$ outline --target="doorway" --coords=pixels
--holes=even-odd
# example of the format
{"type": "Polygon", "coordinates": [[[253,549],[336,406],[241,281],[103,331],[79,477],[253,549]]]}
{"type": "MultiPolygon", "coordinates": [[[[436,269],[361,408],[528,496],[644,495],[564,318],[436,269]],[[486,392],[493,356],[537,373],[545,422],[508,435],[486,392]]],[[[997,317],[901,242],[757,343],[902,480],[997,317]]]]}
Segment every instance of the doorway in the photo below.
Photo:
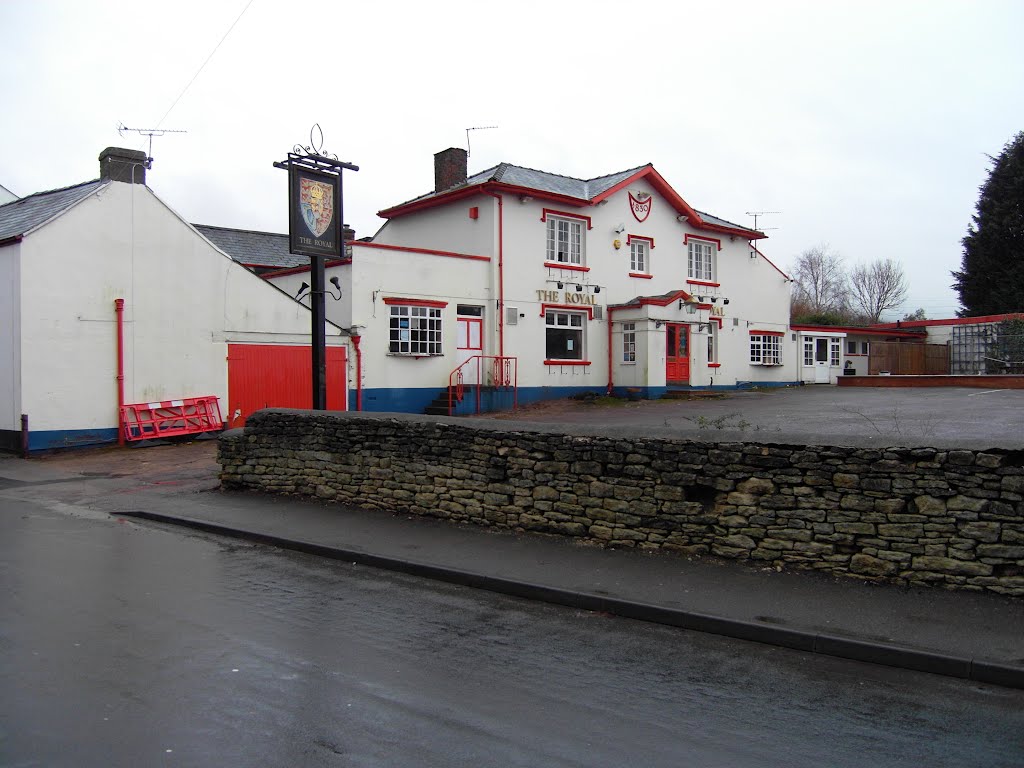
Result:
{"type": "Polygon", "coordinates": [[[682,323],[666,323],[666,379],[668,384],[689,384],[690,361],[689,356],[689,325],[682,323]]]}

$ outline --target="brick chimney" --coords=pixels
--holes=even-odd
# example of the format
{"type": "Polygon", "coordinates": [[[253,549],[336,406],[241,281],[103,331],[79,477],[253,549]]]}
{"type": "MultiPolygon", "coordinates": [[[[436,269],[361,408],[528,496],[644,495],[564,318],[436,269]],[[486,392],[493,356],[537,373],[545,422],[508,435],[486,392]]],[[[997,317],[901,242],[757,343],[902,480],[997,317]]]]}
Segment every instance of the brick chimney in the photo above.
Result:
{"type": "Polygon", "coordinates": [[[99,156],[101,180],[107,180],[146,185],[145,172],[148,165],[148,159],[146,153],[141,151],[115,147],[108,147],[102,151],[99,156]]]}
{"type": "Polygon", "coordinates": [[[450,148],[434,154],[435,174],[435,192],[440,193],[467,181],[467,162],[468,155],[466,149],[456,148],[450,148]]]}

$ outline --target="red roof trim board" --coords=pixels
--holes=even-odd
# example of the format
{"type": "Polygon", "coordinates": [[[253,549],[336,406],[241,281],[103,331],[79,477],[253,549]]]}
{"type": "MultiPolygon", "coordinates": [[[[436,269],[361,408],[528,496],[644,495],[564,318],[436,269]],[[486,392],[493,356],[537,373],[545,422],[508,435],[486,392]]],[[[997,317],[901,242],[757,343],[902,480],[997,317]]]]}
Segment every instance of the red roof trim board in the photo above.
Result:
{"type": "MultiPolygon", "coordinates": [[[[310,272],[310,265],[304,265],[299,267],[285,268],[266,272],[258,275],[265,279],[280,277],[310,272]]],[[[351,264],[351,258],[347,258],[329,260],[325,262],[325,268],[347,265],[351,264]]],[[[249,268],[262,266],[258,265],[243,264],[249,268]]]]}
{"type": "Polygon", "coordinates": [[[544,317],[546,310],[551,309],[575,311],[576,312],[586,312],[589,320],[593,320],[593,314],[594,310],[593,306],[587,305],[588,306],[557,304],[546,304],[542,303],[540,306],[540,311],[539,316],[544,317]]]}
{"type": "Polygon", "coordinates": [[[448,306],[448,302],[441,301],[406,298],[394,297],[384,297],[383,300],[386,305],[402,305],[426,307],[437,308],[444,308],[448,306]]]}
{"type": "Polygon", "coordinates": [[[891,329],[881,329],[876,326],[868,327],[836,326],[829,326],[798,324],[792,324],[791,329],[798,332],[821,333],[844,333],[848,335],[863,335],[882,336],[892,338],[917,339],[922,340],[926,335],[921,331],[911,331],[891,329]]]}
{"type": "Polygon", "coordinates": [[[560,217],[564,217],[583,220],[586,221],[588,230],[593,228],[592,224],[592,220],[590,216],[569,212],[546,208],[542,209],[541,221],[546,222],[549,215],[560,217]]]}
{"type": "Polygon", "coordinates": [[[980,324],[998,322],[1009,320],[1024,320],[1024,313],[1008,313],[1003,314],[932,320],[898,321],[893,323],[879,323],[870,327],[880,329],[895,329],[918,328],[924,329],[930,326],[948,326],[966,324],[980,324]]]}
{"type": "Polygon", "coordinates": [[[690,233],[685,233],[683,242],[685,246],[692,240],[696,240],[716,243],[718,247],[718,251],[721,251],[723,247],[722,244],[721,239],[705,237],[698,235],[694,235],[690,233]]]}
{"type": "Polygon", "coordinates": [[[781,275],[787,280],[792,279],[785,273],[766,256],[762,253],[755,246],[753,249],[755,253],[762,257],[765,261],[781,275]]]}
{"type": "Polygon", "coordinates": [[[462,253],[432,249],[384,244],[369,242],[354,242],[350,244],[354,247],[371,248],[399,251],[454,258],[483,261],[491,262],[491,257],[483,255],[462,253]]]}
{"type": "Polygon", "coordinates": [[[544,266],[548,268],[585,272],[590,272],[590,267],[557,262],[551,262],[545,261],[544,266]]]}
{"type": "Polygon", "coordinates": [[[649,244],[652,249],[655,248],[655,243],[653,237],[644,236],[632,234],[627,234],[626,244],[631,245],[633,241],[641,241],[649,243],[649,244]]]}
{"type": "Polygon", "coordinates": [[[750,335],[755,335],[774,336],[781,337],[785,336],[785,332],[781,331],[750,329],[749,332],[750,335]]]}
{"type": "MultiPolygon", "coordinates": [[[[624,304],[615,305],[611,305],[609,309],[630,308],[636,308],[648,305],[653,306],[667,306],[674,302],[681,300],[685,302],[690,302],[693,297],[683,290],[679,290],[664,296],[646,296],[638,297],[632,301],[624,304]]],[[[701,305],[701,308],[709,308],[711,305],[701,305]]]]}

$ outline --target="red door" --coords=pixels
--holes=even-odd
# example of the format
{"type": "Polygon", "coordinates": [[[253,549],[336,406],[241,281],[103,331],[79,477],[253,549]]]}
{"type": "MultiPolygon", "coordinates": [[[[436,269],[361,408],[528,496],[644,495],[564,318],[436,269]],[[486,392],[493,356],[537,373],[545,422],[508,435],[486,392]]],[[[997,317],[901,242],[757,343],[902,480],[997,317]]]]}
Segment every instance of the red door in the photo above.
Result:
{"type": "MultiPolygon", "coordinates": [[[[224,418],[231,428],[243,426],[247,417],[258,409],[273,407],[308,409],[312,407],[311,347],[303,346],[228,344],[228,407],[224,418]]],[[[327,406],[328,410],[347,410],[346,351],[345,347],[326,347],[327,406]]]]}
{"type": "Polygon", "coordinates": [[[666,328],[667,349],[666,356],[666,374],[667,382],[671,384],[689,384],[689,324],[667,323],[666,328]]]}

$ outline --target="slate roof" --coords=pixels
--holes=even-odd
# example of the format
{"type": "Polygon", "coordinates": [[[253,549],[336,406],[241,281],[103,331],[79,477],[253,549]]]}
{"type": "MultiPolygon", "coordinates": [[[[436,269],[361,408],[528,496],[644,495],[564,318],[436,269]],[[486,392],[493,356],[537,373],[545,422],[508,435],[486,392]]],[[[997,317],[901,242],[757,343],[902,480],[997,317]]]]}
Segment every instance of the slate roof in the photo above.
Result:
{"type": "MultiPolygon", "coordinates": [[[[593,200],[612,188],[646,169],[654,170],[650,163],[610,174],[590,179],[580,179],[505,163],[500,164],[469,176],[465,182],[440,192],[433,191],[388,208],[382,213],[491,182],[587,201],[593,200]]],[[[746,232],[763,237],[763,233],[746,226],[731,222],[701,211],[695,211],[706,224],[746,232]]]]}
{"type": "Polygon", "coordinates": [[[36,227],[46,222],[94,192],[107,182],[94,180],[73,186],[34,194],[10,202],[0,207],[0,241],[26,234],[36,227]]]}
{"type": "Polygon", "coordinates": [[[489,182],[494,182],[585,200],[590,200],[648,166],[642,166],[591,179],[579,179],[502,162],[498,165],[469,176],[466,181],[440,193],[433,191],[389,208],[396,208],[457,190],[479,185],[489,182]]]}
{"type": "Polygon", "coordinates": [[[287,234],[283,234],[225,228],[215,226],[192,224],[198,231],[237,262],[247,266],[266,269],[285,269],[309,265],[309,257],[289,253],[289,238],[287,234]]]}

